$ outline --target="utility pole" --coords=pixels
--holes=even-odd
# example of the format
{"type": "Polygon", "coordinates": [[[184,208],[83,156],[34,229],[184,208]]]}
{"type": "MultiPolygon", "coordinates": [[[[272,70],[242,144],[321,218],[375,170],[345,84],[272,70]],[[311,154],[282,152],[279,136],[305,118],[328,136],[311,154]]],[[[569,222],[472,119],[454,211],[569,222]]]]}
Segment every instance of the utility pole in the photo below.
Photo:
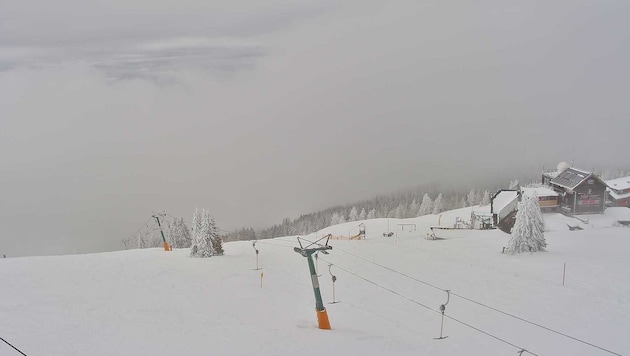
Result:
{"type": "Polygon", "coordinates": [[[333,246],[328,246],[328,241],[331,236],[330,234],[325,236],[313,243],[305,247],[304,248],[298,236],[298,241],[301,247],[295,247],[293,251],[307,258],[312,284],[316,302],[316,310],[319,328],[321,329],[330,330],[331,328],[327,313],[322,300],[318,278],[312,256],[315,253],[320,251],[325,254],[329,253],[325,250],[331,250],[333,246]],[[322,239],[326,239],[326,244],[323,245],[316,243],[322,239]],[[315,246],[317,247],[310,247],[315,246]]]}
{"type": "Polygon", "coordinates": [[[161,226],[160,219],[159,221],[160,214],[154,214],[152,217],[156,219],[161,235],[163,242],[163,246],[165,251],[170,251],[170,248],[165,238],[162,227],[161,226]]]}

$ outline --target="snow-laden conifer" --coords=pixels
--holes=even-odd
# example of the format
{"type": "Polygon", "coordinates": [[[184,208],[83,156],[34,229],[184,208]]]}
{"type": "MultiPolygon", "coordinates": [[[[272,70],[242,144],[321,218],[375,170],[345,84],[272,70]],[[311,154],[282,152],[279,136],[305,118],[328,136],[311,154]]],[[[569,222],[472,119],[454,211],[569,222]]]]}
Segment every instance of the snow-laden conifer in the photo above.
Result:
{"type": "Polygon", "coordinates": [[[479,195],[476,190],[472,189],[468,194],[466,200],[466,202],[468,206],[472,206],[479,205],[480,199],[479,195]]]}
{"type": "Polygon", "coordinates": [[[185,248],[187,248],[191,246],[191,240],[192,240],[190,231],[188,227],[185,223],[183,218],[180,218],[178,223],[179,235],[180,239],[179,241],[180,247],[185,248]]]}
{"type": "Polygon", "coordinates": [[[213,253],[216,255],[222,255],[224,254],[223,243],[222,239],[219,233],[219,230],[216,225],[215,219],[212,217],[213,218],[209,218],[209,232],[212,242],[213,253]]]}
{"type": "Polygon", "coordinates": [[[485,190],[481,198],[481,200],[479,204],[481,206],[485,206],[490,204],[490,195],[488,190],[485,190]]]}
{"type": "Polygon", "coordinates": [[[353,206],[350,211],[348,218],[348,222],[358,221],[358,212],[356,207],[354,206],[353,206]]]}
{"type": "Polygon", "coordinates": [[[203,208],[201,215],[196,208],[193,218],[193,239],[190,253],[191,257],[211,257],[214,253],[212,239],[210,233],[210,224],[209,215],[207,211],[203,208]]]}
{"type": "Polygon", "coordinates": [[[332,215],[330,223],[331,226],[339,224],[339,222],[340,218],[338,213],[336,212],[335,211],[332,215]]]}
{"type": "Polygon", "coordinates": [[[365,220],[367,216],[367,214],[365,208],[362,208],[358,218],[360,220],[365,220]]]}
{"type": "Polygon", "coordinates": [[[376,216],[376,211],[373,207],[373,209],[371,209],[368,213],[366,217],[366,219],[374,219],[376,216]]]}
{"type": "Polygon", "coordinates": [[[437,214],[441,213],[444,209],[443,202],[443,198],[441,193],[440,193],[435,200],[433,204],[433,214],[437,214]]]}
{"type": "Polygon", "coordinates": [[[460,208],[464,208],[468,206],[466,199],[466,197],[462,196],[463,197],[458,197],[456,201],[455,206],[454,208],[456,209],[460,208]]]}
{"type": "Polygon", "coordinates": [[[408,213],[406,205],[402,202],[398,204],[398,205],[394,210],[393,214],[392,215],[393,218],[400,218],[398,219],[406,218],[408,213]]]}
{"type": "Polygon", "coordinates": [[[508,244],[507,252],[511,254],[526,252],[532,252],[543,251],[547,245],[544,236],[544,222],[541,210],[538,203],[538,199],[536,194],[522,196],[522,200],[518,204],[518,209],[515,224],[511,231],[512,236],[508,244]]]}
{"type": "Polygon", "coordinates": [[[414,218],[412,217],[417,217],[419,212],[419,206],[415,199],[413,199],[411,203],[409,205],[408,212],[408,216],[406,217],[414,218]]]}
{"type": "Polygon", "coordinates": [[[168,225],[167,233],[169,241],[172,247],[177,248],[187,248],[191,247],[191,234],[183,219],[184,218],[175,218],[172,223],[168,225]]]}
{"type": "Polygon", "coordinates": [[[142,231],[137,234],[137,247],[141,249],[143,249],[147,247],[147,243],[145,233],[142,231]]]}
{"type": "Polygon", "coordinates": [[[427,215],[432,213],[433,209],[433,202],[428,193],[425,193],[422,200],[418,213],[418,216],[422,216],[427,215]]]}

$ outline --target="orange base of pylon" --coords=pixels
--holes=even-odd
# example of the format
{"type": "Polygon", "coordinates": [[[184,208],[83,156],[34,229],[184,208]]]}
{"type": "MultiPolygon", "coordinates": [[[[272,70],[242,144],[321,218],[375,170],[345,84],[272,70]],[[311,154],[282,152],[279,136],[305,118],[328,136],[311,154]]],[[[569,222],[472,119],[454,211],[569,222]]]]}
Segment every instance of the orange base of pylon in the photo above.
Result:
{"type": "Polygon", "coordinates": [[[316,309],[318,324],[319,329],[330,330],[331,328],[326,309],[320,311],[316,309]]]}
{"type": "Polygon", "coordinates": [[[165,251],[171,251],[171,250],[168,243],[166,242],[164,242],[163,245],[165,251]]]}

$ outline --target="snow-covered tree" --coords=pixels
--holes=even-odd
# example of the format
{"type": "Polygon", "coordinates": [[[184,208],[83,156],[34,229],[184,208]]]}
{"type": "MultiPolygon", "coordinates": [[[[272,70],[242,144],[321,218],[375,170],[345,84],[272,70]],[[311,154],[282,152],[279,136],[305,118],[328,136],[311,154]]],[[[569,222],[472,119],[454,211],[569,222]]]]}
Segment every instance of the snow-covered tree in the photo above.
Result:
{"type": "Polygon", "coordinates": [[[419,206],[415,199],[413,199],[409,206],[408,211],[408,215],[407,217],[413,218],[419,216],[417,215],[419,211],[419,206]]]}
{"type": "Polygon", "coordinates": [[[418,216],[422,216],[427,215],[432,213],[433,209],[433,202],[428,193],[425,193],[422,200],[418,213],[418,216]]]}
{"type": "Polygon", "coordinates": [[[348,222],[358,221],[358,212],[356,207],[354,206],[353,206],[350,211],[348,218],[348,222]]]}
{"type": "Polygon", "coordinates": [[[373,207],[373,209],[371,209],[368,213],[366,217],[366,219],[375,219],[376,215],[376,211],[373,207]]]}
{"type": "Polygon", "coordinates": [[[408,213],[407,212],[407,208],[403,202],[400,202],[394,211],[392,215],[393,218],[406,218],[408,213]]]}
{"type": "Polygon", "coordinates": [[[468,206],[474,206],[479,204],[480,200],[479,194],[473,188],[468,194],[466,199],[467,205],[468,206]]]}
{"type": "Polygon", "coordinates": [[[338,213],[336,212],[335,211],[332,215],[330,222],[330,224],[331,226],[339,224],[339,222],[340,218],[338,213]]]}
{"type": "Polygon", "coordinates": [[[190,256],[193,257],[209,257],[214,254],[213,247],[213,243],[211,235],[211,225],[208,212],[203,208],[201,215],[196,208],[193,218],[193,237],[190,256]]]}
{"type": "Polygon", "coordinates": [[[443,200],[441,192],[437,197],[433,203],[433,214],[437,214],[441,213],[444,209],[443,204],[443,200]]]}
{"type": "Polygon", "coordinates": [[[176,223],[178,220],[176,217],[172,222],[168,222],[166,221],[162,224],[165,225],[164,232],[166,239],[168,242],[171,248],[177,248],[177,227],[176,223]]]}
{"type": "Polygon", "coordinates": [[[544,222],[537,195],[535,194],[523,196],[521,202],[518,203],[518,210],[516,216],[516,220],[511,232],[512,236],[508,244],[507,252],[511,254],[526,252],[532,252],[543,251],[547,245],[544,236],[544,222]]]}
{"type": "Polygon", "coordinates": [[[507,189],[514,190],[518,190],[520,186],[519,181],[518,179],[513,179],[515,180],[510,181],[509,188],[507,189]]]}
{"type": "Polygon", "coordinates": [[[490,195],[488,190],[485,190],[481,198],[481,200],[479,205],[481,206],[485,206],[490,204],[490,195]]]}
{"type": "Polygon", "coordinates": [[[362,208],[360,213],[359,214],[358,220],[365,220],[367,216],[365,208],[362,208]]]}
{"type": "Polygon", "coordinates": [[[212,241],[212,247],[214,255],[224,255],[223,243],[222,239],[219,233],[219,229],[217,228],[216,223],[214,217],[209,218],[209,234],[212,241]]]}
{"type": "Polygon", "coordinates": [[[192,240],[190,232],[183,219],[184,218],[175,218],[172,223],[168,224],[167,234],[169,242],[173,248],[186,248],[191,247],[191,240],[192,240]]]}
{"type": "Polygon", "coordinates": [[[141,231],[137,234],[137,248],[141,248],[142,249],[147,248],[147,244],[145,232],[141,231]]]}
{"type": "Polygon", "coordinates": [[[339,224],[341,224],[347,222],[345,216],[345,215],[343,212],[339,214],[339,224]]]}
{"type": "Polygon", "coordinates": [[[453,209],[456,209],[463,208],[467,207],[466,197],[464,196],[459,196],[459,195],[455,197],[455,200],[453,205],[453,209]]]}

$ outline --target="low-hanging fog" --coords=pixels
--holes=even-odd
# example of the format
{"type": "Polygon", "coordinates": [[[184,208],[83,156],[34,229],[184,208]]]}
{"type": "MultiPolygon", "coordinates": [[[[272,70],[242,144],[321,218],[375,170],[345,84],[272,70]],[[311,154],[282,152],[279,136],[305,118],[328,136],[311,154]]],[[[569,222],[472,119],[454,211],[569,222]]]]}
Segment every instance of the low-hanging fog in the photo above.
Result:
{"type": "Polygon", "coordinates": [[[132,234],[155,210],[190,219],[196,207],[210,209],[223,231],[248,226],[263,227],[291,216],[404,188],[437,182],[450,186],[467,186],[527,175],[537,175],[543,165],[552,166],[565,159],[584,169],[628,168],[627,143],[630,130],[630,24],[630,3],[619,1],[535,1],[521,2],[359,1],[337,2],[248,1],[242,2],[185,0],[177,2],[137,0],[91,2],[63,0],[0,3],[0,255],[14,256],[105,251],[122,248],[120,240],[132,234]]]}

